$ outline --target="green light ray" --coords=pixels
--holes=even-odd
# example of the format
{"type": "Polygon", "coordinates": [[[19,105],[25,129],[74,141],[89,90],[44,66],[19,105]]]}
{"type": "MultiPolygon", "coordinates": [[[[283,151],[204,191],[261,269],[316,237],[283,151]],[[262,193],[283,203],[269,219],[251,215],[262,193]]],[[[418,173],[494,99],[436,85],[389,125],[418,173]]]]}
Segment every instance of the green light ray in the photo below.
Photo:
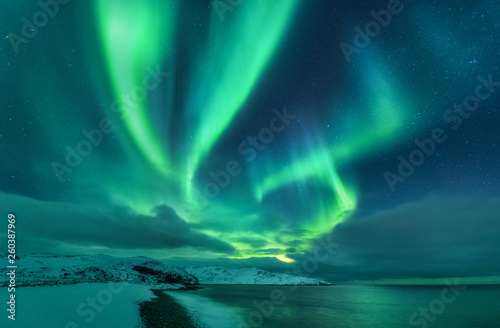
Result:
{"type": "Polygon", "coordinates": [[[330,231],[337,224],[345,220],[356,207],[356,188],[341,178],[334,163],[342,167],[346,167],[351,163],[375,152],[379,152],[397,142],[405,131],[405,123],[412,111],[408,100],[403,97],[396,87],[397,83],[393,79],[389,72],[371,62],[363,62],[360,70],[363,74],[364,91],[369,95],[369,101],[358,104],[351,104],[343,105],[342,117],[336,117],[334,112],[332,121],[336,122],[334,138],[322,144],[324,137],[316,136],[315,140],[321,140],[306,147],[310,150],[306,156],[299,157],[293,156],[290,164],[278,171],[265,171],[267,175],[254,181],[254,197],[260,203],[268,193],[287,185],[301,183],[307,180],[317,181],[329,187],[335,195],[335,199],[321,200],[320,214],[303,224],[302,228],[306,230],[305,237],[314,238],[330,231]]]}
{"type": "Polygon", "coordinates": [[[108,0],[104,1],[96,1],[97,14],[102,41],[110,79],[117,99],[124,114],[123,118],[125,125],[143,156],[160,170],[165,171],[169,166],[169,156],[159,139],[157,133],[152,125],[147,106],[147,93],[145,99],[129,101],[128,97],[134,88],[142,85],[148,67],[155,68],[162,63],[163,57],[161,49],[165,44],[167,49],[171,49],[174,32],[176,13],[162,1],[156,0],[149,1],[133,0],[127,1],[125,6],[121,0],[108,0]],[[127,102],[131,105],[127,108],[127,102]]]}
{"type": "Polygon", "coordinates": [[[295,160],[283,169],[267,176],[258,182],[254,188],[256,199],[260,201],[265,194],[283,185],[291,182],[298,178],[302,179],[318,175],[318,168],[315,168],[324,156],[329,157],[331,162],[335,162],[343,166],[363,157],[382,150],[399,142],[400,137],[405,131],[405,123],[412,111],[410,103],[401,96],[389,74],[383,74],[381,69],[369,61],[360,70],[364,76],[365,89],[369,96],[369,102],[357,105],[347,104],[348,108],[343,117],[333,116],[332,121],[336,123],[335,138],[328,142],[332,147],[316,147],[319,151],[310,152],[310,155],[299,160],[295,160]],[[303,170],[311,167],[315,169],[309,170],[303,170]]]}
{"type": "Polygon", "coordinates": [[[299,1],[291,0],[284,2],[255,2],[251,1],[243,3],[231,15],[231,24],[222,24],[214,11],[212,18],[212,27],[207,47],[203,53],[197,60],[193,76],[191,80],[196,82],[191,85],[190,99],[187,111],[187,126],[191,126],[188,134],[194,138],[189,138],[189,153],[187,161],[186,187],[190,190],[193,177],[201,160],[206,156],[223,132],[228,126],[256,84],[280,43],[299,1]]]}

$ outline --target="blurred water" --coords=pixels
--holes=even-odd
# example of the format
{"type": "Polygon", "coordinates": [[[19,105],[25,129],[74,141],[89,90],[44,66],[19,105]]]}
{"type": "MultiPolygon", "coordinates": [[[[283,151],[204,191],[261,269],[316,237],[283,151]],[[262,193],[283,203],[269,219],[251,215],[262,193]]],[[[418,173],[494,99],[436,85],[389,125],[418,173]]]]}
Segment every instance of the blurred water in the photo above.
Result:
{"type": "Polygon", "coordinates": [[[205,285],[202,290],[181,292],[206,297],[215,302],[225,304],[239,313],[241,320],[239,327],[284,327],[288,328],[303,327],[372,327],[442,327],[447,328],[500,327],[500,286],[469,286],[465,289],[450,290],[445,286],[366,286],[362,285],[348,286],[344,285],[309,287],[238,285],[205,285]],[[271,301],[271,293],[274,293],[274,302],[271,301]]]}

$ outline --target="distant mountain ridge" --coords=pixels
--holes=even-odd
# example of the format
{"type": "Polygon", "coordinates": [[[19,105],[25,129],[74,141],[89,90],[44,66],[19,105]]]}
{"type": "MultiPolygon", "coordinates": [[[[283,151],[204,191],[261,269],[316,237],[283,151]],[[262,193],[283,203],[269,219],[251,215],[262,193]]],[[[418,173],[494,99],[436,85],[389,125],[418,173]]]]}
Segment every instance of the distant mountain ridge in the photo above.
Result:
{"type": "MultiPolygon", "coordinates": [[[[58,256],[50,254],[30,254],[16,259],[16,286],[68,285],[72,284],[85,283],[125,282],[150,286],[155,289],[175,289],[190,285],[209,284],[248,284],[271,285],[329,285],[329,284],[316,279],[271,272],[252,267],[237,269],[231,269],[219,266],[188,267],[184,268],[166,265],[159,261],[148,257],[141,257],[119,258],[106,255],[92,255],[58,256]]],[[[7,267],[0,267],[0,274],[5,278],[8,271],[7,267]]],[[[8,286],[8,281],[1,281],[0,286],[8,286]]]]}
{"type": "Polygon", "coordinates": [[[324,282],[317,279],[285,274],[277,273],[259,269],[254,267],[250,267],[237,269],[231,269],[215,265],[212,266],[185,267],[185,270],[198,278],[200,284],[246,284],[269,285],[331,285],[330,283],[324,282]]]}
{"type": "MultiPolygon", "coordinates": [[[[198,279],[179,267],[168,266],[156,260],[144,257],[118,258],[106,255],[57,256],[49,254],[31,254],[16,260],[16,286],[63,285],[91,282],[95,283],[106,282],[124,282],[147,285],[159,289],[166,289],[179,288],[185,285],[199,285],[198,279]]],[[[1,276],[5,276],[7,268],[3,267],[0,271],[1,276]]],[[[0,284],[7,285],[2,281],[0,284]]]]}

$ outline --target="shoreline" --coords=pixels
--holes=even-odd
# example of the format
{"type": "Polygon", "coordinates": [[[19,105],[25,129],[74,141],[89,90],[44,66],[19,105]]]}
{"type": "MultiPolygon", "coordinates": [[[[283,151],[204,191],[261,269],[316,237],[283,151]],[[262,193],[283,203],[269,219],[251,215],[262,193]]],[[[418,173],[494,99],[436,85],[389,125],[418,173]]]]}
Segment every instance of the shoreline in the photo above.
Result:
{"type": "Polygon", "coordinates": [[[171,296],[163,292],[163,290],[158,290],[150,289],[156,297],[150,300],[139,303],[139,312],[142,324],[144,328],[172,327],[187,328],[198,328],[194,323],[193,319],[189,315],[185,307],[181,305],[171,296]]]}
{"type": "MultiPolygon", "coordinates": [[[[155,297],[149,300],[139,303],[139,313],[141,322],[144,328],[170,327],[189,328],[198,328],[210,326],[219,327],[227,327],[221,320],[231,318],[228,327],[236,327],[243,322],[238,313],[226,305],[212,301],[208,298],[191,292],[215,285],[221,284],[201,284],[199,285],[193,285],[174,290],[164,289],[150,289],[155,297]]],[[[289,285],[268,284],[259,286],[266,286],[270,287],[274,286],[299,287],[321,287],[334,286],[334,284],[328,285],[289,285]]],[[[256,284],[223,284],[226,285],[248,286],[256,284]]]]}
{"type": "Polygon", "coordinates": [[[191,287],[174,290],[151,290],[156,297],[139,304],[139,316],[144,328],[168,327],[191,328],[203,328],[207,327],[228,328],[240,327],[242,320],[239,312],[231,307],[192,292],[203,288],[199,286],[189,286],[191,287]]]}

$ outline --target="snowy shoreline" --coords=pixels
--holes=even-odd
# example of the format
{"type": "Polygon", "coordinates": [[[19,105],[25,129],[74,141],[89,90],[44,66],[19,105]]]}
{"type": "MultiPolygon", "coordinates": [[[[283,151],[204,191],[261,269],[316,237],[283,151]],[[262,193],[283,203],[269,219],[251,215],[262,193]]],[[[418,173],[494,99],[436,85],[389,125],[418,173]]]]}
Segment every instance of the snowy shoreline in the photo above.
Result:
{"type": "Polygon", "coordinates": [[[239,327],[243,321],[241,316],[237,310],[223,304],[213,301],[206,297],[180,291],[161,291],[164,293],[172,297],[176,302],[187,310],[188,314],[197,328],[234,328],[239,327]]]}
{"type": "MultiPolygon", "coordinates": [[[[116,322],[120,322],[120,327],[136,327],[142,325],[146,327],[158,327],[157,322],[177,316],[178,320],[163,326],[168,327],[195,327],[191,320],[199,327],[236,327],[245,326],[236,308],[218,303],[196,293],[175,290],[199,288],[203,286],[216,285],[316,286],[329,285],[317,279],[271,272],[251,267],[231,269],[219,266],[195,267],[181,268],[167,265],[157,260],[145,257],[120,258],[104,255],[90,255],[58,256],[50,254],[29,254],[17,259],[18,264],[16,284],[16,325],[26,327],[37,326],[37,320],[43,319],[47,327],[81,328],[86,327],[107,327],[116,326],[116,322]],[[149,325],[144,323],[145,315],[150,321],[149,325]],[[119,314],[126,308],[126,315],[119,314]],[[54,317],[54,308],[58,314],[54,317]]],[[[5,322],[6,316],[0,320],[0,326],[9,326],[12,322],[5,322]]],[[[2,280],[0,287],[6,287],[8,282],[2,280]]],[[[0,273],[6,276],[6,268],[2,267],[0,273]]],[[[5,293],[8,288],[1,288],[5,293]]]]}

